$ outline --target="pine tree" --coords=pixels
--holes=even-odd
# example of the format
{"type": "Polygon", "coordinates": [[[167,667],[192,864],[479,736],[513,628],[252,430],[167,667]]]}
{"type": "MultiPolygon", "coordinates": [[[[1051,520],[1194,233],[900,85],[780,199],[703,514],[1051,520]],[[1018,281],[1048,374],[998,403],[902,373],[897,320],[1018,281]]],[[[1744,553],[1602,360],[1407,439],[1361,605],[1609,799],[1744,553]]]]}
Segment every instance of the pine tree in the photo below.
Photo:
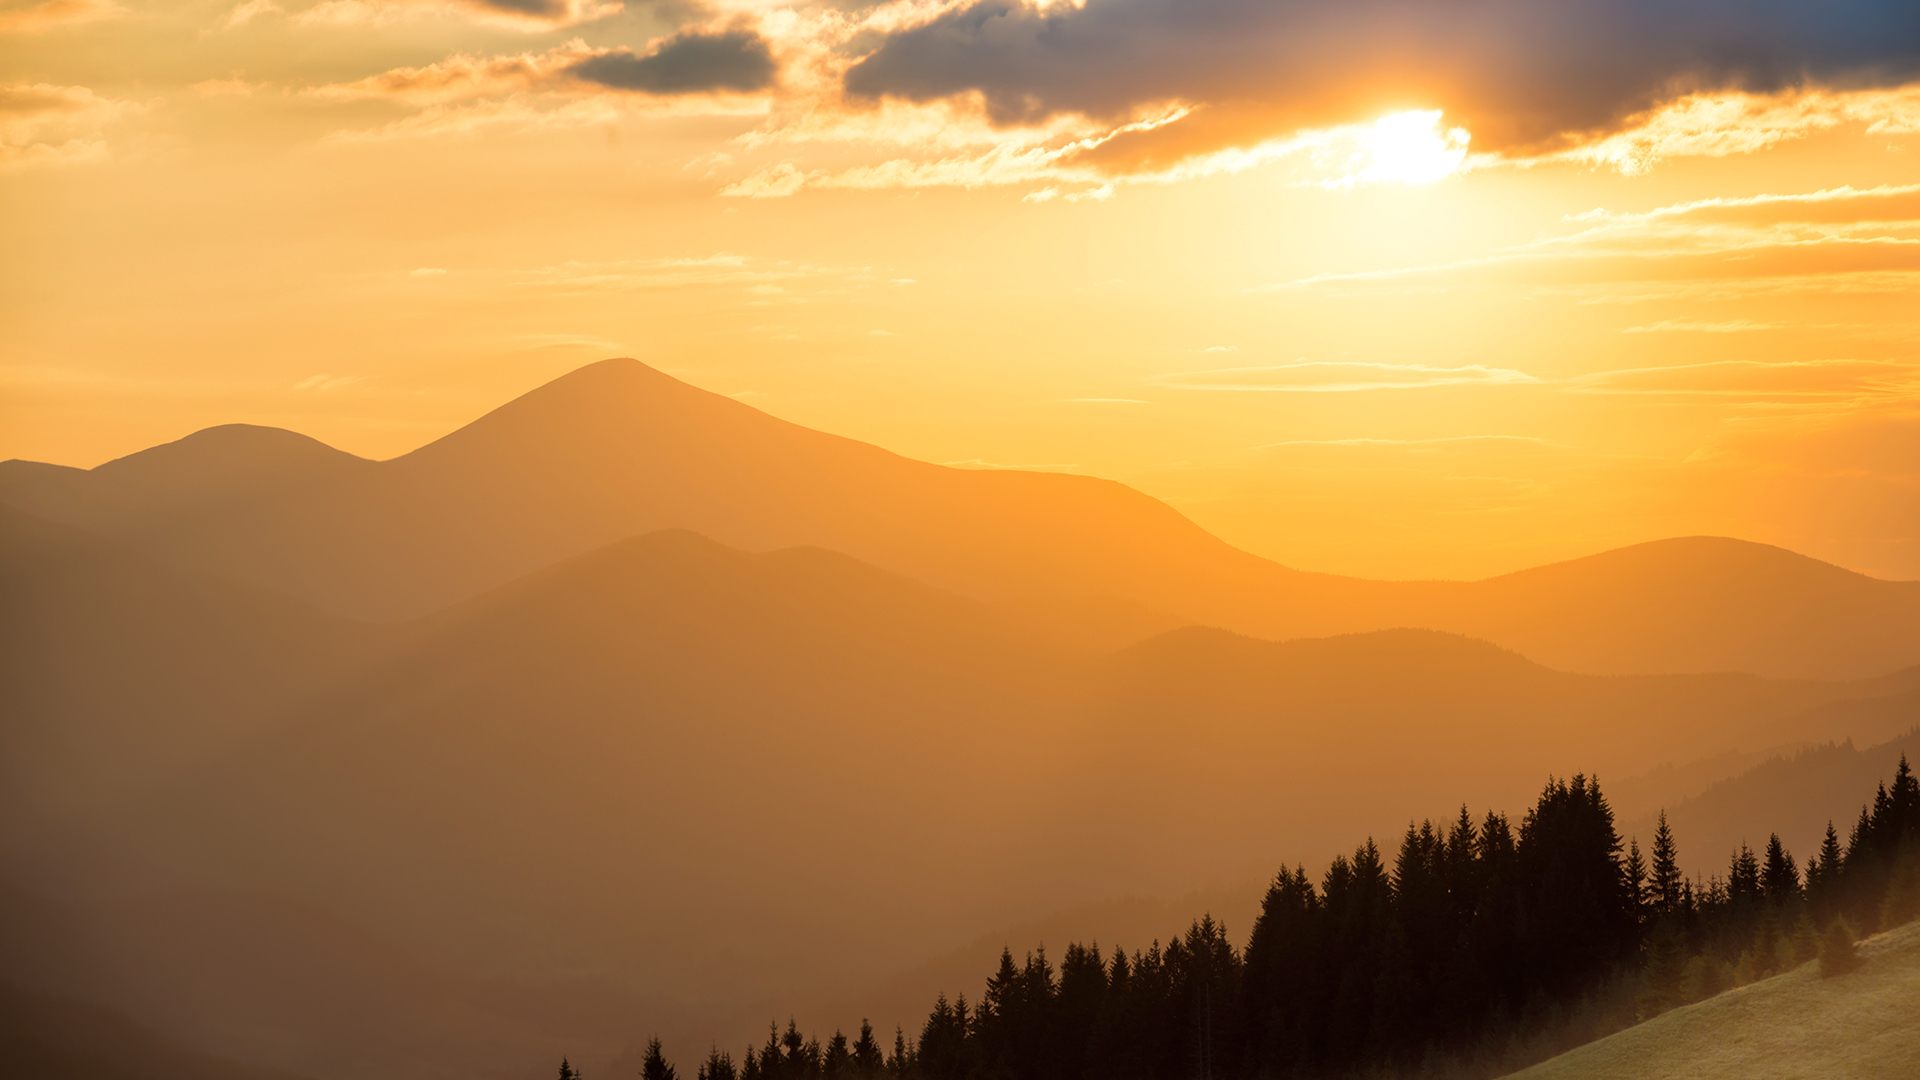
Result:
{"type": "Polygon", "coordinates": [[[734,1064],[729,1054],[719,1049],[716,1045],[711,1048],[708,1057],[697,1069],[697,1080],[738,1080],[734,1064]]]}
{"type": "Polygon", "coordinates": [[[1644,922],[1649,906],[1648,873],[1647,866],[1638,847],[1636,837],[1630,841],[1629,852],[1624,868],[1630,900],[1637,919],[1644,922]]]}
{"type": "Polygon", "coordinates": [[[821,1073],[825,1080],[853,1080],[853,1057],[850,1043],[842,1032],[836,1030],[826,1046],[822,1055],[821,1073]]]}
{"type": "Polygon", "coordinates": [[[883,1053],[875,1038],[871,1025],[867,1019],[863,1018],[859,1036],[851,1049],[853,1074],[861,1080],[874,1080],[886,1069],[883,1053]]]}
{"type": "Polygon", "coordinates": [[[1730,898],[1734,904],[1739,905],[1760,899],[1763,895],[1760,864],[1757,855],[1743,842],[1740,849],[1732,859],[1727,886],[1730,898]]]}
{"type": "Polygon", "coordinates": [[[894,1080],[907,1080],[917,1074],[916,1054],[905,1039],[903,1028],[897,1025],[893,1049],[886,1063],[887,1074],[894,1080]]]}
{"type": "Polygon", "coordinates": [[[923,1027],[916,1054],[919,1070],[930,1080],[966,1080],[970,1071],[970,1023],[964,996],[959,997],[957,1007],[949,1004],[943,993],[938,997],[933,1011],[923,1027]]]}
{"type": "Polygon", "coordinates": [[[1655,911],[1661,915],[1670,915],[1681,907],[1682,874],[1678,865],[1676,842],[1663,809],[1659,815],[1654,841],[1651,871],[1650,896],[1655,911]]]}
{"type": "Polygon", "coordinates": [[[567,1058],[563,1056],[563,1060],[559,1068],[558,1076],[560,1080],[582,1080],[582,1073],[572,1067],[567,1058]]]}
{"type": "Polygon", "coordinates": [[[642,1080],[676,1080],[675,1068],[666,1062],[663,1055],[661,1041],[655,1036],[649,1040],[640,1073],[642,1080]]]}
{"type": "Polygon", "coordinates": [[[1801,899],[1801,887],[1797,864],[1783,846],[1777,833],[1770,835],[1761,876],[1761,884],[1766,900],[1776,909],[1801,899]]]}

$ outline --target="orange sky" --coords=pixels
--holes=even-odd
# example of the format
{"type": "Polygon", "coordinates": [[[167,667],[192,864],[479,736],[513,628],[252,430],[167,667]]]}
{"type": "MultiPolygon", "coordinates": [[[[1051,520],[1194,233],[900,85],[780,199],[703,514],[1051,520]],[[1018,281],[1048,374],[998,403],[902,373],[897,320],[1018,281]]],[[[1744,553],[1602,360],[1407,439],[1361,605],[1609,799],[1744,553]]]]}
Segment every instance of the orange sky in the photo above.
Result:
{"type": "Polygon", "coordinates": [[[262,0],[146,4],[53,0],[0,9],[0,456],[87,466],[219,422],[284,425],[371,458],[404,452],[583,362],[626,354],[789,419],[941,463],[1066,469],[1116,478],[1165,499],[1230,541],[1293,566],[1375,576],[1479,576],[1661,536],[1712,532],[1777,543],[1881,576],[1920,579],[1920,86],[1891,79],[1740,94],[1701,80],[1644,101],[1627,93],[1563,103],[1550,123],[1599,122],[1551,137],[1508,104],[1529,77],[1453,79],[1444,60],[1406,62],[1415,79],[1302,72],[1263,98],[1258,68],[1212,81],[1174,63],[1130,81],[1038,82],[935,84],[921,53],[876,97],[850,71],[957,9],[935,0],[862,7],[728,0],[712,5],[262,0]],[[690,76],[672,63],[686,41],[742,48],[690,76]]]}

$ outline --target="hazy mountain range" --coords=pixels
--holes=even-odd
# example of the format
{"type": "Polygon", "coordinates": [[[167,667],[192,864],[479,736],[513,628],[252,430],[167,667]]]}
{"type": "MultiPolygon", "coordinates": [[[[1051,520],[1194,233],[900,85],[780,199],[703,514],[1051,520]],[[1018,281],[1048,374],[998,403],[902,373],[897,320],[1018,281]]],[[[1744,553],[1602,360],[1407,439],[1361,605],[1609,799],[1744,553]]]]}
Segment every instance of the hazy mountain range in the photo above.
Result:
{"type": "Polygon", "coordinates": [[[693,388],[632,360],[610,360],[575,371],[416,451],[382,463],[360,459],[291,432],[237,425],[215,428],[87,470],[16,461],[0,464],[0,503],[111,538],[166,562],[281,591],[343,616],[379,620],[415,617],[626,537],[677,527],[747,551],[817,545],[964,595],[990,600],[1121,601],[1142,609],[1141,635],[1190,621],[1274,639],[1412,626],[1476,635],[1558,669],[1610,674],[1736,670],[1787,677],[1859,678],[1920,662],[1920,583],[1878,581],[1772,547],[1711,538],[1665,540],[1476,582],[1380,582],[1293,571],[1226,545],[1160,502],[1111,481],[1053,473],[945,468],[781,421],[730,398],[693,388]]]}
{"type": "MultiPolygon", "coordinates": [[[[1920,584],[1878,581],[1771,547],[1710,538],[1663,541],[1474,583],[1365,581],[1294,571],[1228,547],[1159,502],[1111,482],[1057,474],[947,469],[791,425],[626,360],[573,373],[408,456],[372,463],[271,428],[220,427],[86,471],[17,461],[0,465],[0,671],[5,677],[0,978],[109,1004],[177,1039],[247,1062],[325,1077],[526,1073],[562,1053],[608,1063],[655,1030],[693,1051],[713,1037],[735,1042],[798,1007],[811,1028],[907,1020],[873,1011],[950,986],[951,963],[1003,927],[1102,926],[1131,948],[1174,931],[1158,898],[1255,887],[1284,860],[1316,866],[1366,832],[1394,839],[1413,817],[1524,806],[1549,772],[1637,777],[1635,816],[1701,790],[1773,748],[1848,738],[1876,745],[1914,726],[1920,682],[1920,584]]],[[[1783,809],[1757,794],[1723,816],[1738,823],[1783,809]]],[[[1723,842],[1701,816],[1702,849],[1723,842]]]]}

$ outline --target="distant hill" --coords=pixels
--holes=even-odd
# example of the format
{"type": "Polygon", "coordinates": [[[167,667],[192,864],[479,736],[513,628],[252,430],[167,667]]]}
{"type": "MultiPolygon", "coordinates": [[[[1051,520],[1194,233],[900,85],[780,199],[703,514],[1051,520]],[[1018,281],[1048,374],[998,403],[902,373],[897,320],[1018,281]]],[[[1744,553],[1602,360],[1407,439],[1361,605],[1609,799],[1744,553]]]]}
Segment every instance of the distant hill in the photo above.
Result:
{"type": "Polygon", "coordinates": [[[1512,1080],[1799,1080],[1883,1080],[1920,1074],[1920,924],[1910,924],[1860,944],[1865,963],[1859,972],[1823,980],[1815,963],[1675,1010],[1512,1075],[1512,1080]]]}
{"type": "Polygon", "coordinates": [[[98,813],[104,800],[127,799],[260,728],[291,704],[374,655],[387,633],[315,610],[288,597],[219,577],[177,569],[86,533],[0,507],[0,750],[0,846],[39,826],[47,813],[98,813]]]}
{"type": "MultiPolygon", "coordinates": [[[[1897,738],[1860,750],[1850,740],[1813,746],[1788,755],[1777,756],[1666,808],[1669,822],[1681,840],[1680,858],[1685,871],[1703,878],[1710,874],[1727,875],[1730,856],[1742,842],[1762,851],[1770,834],[1776,831],[1801,865],[1816,852],[1828,821],[1832,821],[1844,844],[1864,802],[1869,802],[1875,787],[1893,774],[1901,756],[1920,764],[1920,725],[1897,738]]],[[[1908,692],[1873,704],[1901,708],[1910,721],[1920,721],[1920,693],[1908,692]]],[[[1656,824],[1651,812],[1621,826],[1622,835],[1637,835],[1646,846],[1656,824]]]]}
{"type": "Polygon", "coordinates": [[[85,471],[22,461],[0,463],[0,503],[122,541],[166,562],[284,592],[346,616],[382,620],[416,617],[625,537],[681,527],[746,550],[820,546],[971,597],[1028,605],[1066,643],[1106,649],[1185,622],[1274,639],[1414,626],[1481,637],[1554,668],[1595,673],[1746,671],[1780,677],[1861,678],[1920,662],[1920,583],[1879,581],[1773,547],[1720,538],[1668,539],[1477,582],[1378,582],[1295,571],[1230,547],[1158,501],[1111,481],[1052,473],[944,468],[792,424],[625,359],[577,369],[423,448],[386,462],[364,461],[289,432],[241,425],[214,428],[85,471]]]}
{"type": "MultiPolygon", "coordinates": [[[[1059,649],[1006,610],[815,548],[748,554],[681,530],[616,542],[402,627],[358,627],[275,601],[261,635],[188,635],[263,695],[193,720],[224,735],[89,813],[34,821],[33,841],[7,853],[7,877],[53,895],[281,897],[285,901],[197,918],[189,901],[103,908],[63,937],[91,957],[84,965],[37,953],[36,970],[87,974],[68,993],[182,1016],[250,1016],[222,1050],[303,1070],[385,1046],[378,1075],[516,1075],[552,1067],[538,1041],[483,1022],[506,1000],[572,1045],[622,1047],[656,1027],[682,1044],[758,1036],[772,1007],[823,1010],[807,1024],[857,1026],[862,990],[977,941],[983,932],[1119,896],[1177,896],[1207,882],[1267,879],[1283,860],[1316,864],[1367,831],[1391,842],[1416,817],[1527,804],[1547,772],[1622,775],[1734,748],[1819,706],[1901,692],[1911,681],[1780,681],[1739,674],[1611,677],[1566,674],[1462,636],[1411,629],[1273,643],[1201,627],[1176,630],[1103,657],[1059,649]],[[271,680],[281,619],[300,634],[346,632],[355,659],[321,682],[271,680]],[[311,994],[304,982],[348,958],[381,987],[422,985],[407,1008],[370,1008],[352,993],[311,994]],[[404,941],[436,981],[382,973],[387,953],[367,945],[313,950],[308,909],[368,941],[404,941]]],[[[168,710],[193,699],[128,661],[118,711],[68,729],[110,747],[144,724],[143,686],[168,710]]],[[[128,556],[160,597],[201,580],[128,556]]],[[[70,695],[86,669],[69,665],[48,686],[70,695]]],[[[59,587],[87,596],[93,579],[80,574],[59,587]]],[[[84,633],[50,639],[84,655],[84,633]]]]}
{"type": "Polygon", "coordinates": [[[187,1049],[113,1011],[87,1003],[55,998],[0,984],[0,1060],[7,1075],[45,1080],[299,1080],[291,1074],[242,1066],[237,1063],[187,1049]]]}

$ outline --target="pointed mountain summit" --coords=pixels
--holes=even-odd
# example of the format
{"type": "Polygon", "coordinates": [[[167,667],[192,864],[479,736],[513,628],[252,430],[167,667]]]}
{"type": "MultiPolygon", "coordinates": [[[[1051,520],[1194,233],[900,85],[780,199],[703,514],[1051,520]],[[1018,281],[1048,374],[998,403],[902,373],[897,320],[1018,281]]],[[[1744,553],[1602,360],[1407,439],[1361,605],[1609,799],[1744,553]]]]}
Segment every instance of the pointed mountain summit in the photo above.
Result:
{"type": "Polygon", "coordinates": [[[17,461],[0,464],[0,503],[97,532],[179,565],[286,592],[335,612],[373,621],[412,618],[628,536],[682,528],[751,552],[805,545],[826,548],[979,600],[1123,606],[1157,626],[1196,622],[1272,639],[1410,626],[1478,635],[1552,667],[1603,674],[1735,670],[1794,677],[1866,677],[1920,661],[1920,583],[1881,582],[1775,548],[1712,537],[1662,541],[1477,582],[1379,582],[1295,571],[1231,547],[1159,501],[1113,481],[1055,473],[955,469],[905,458],[875,446],[798,426],[624,358],[589,365],[531,391],[443,438],[391,461],[367,462],[292,433],[237,425],[214,429],[86,471],[17,461]]]}

